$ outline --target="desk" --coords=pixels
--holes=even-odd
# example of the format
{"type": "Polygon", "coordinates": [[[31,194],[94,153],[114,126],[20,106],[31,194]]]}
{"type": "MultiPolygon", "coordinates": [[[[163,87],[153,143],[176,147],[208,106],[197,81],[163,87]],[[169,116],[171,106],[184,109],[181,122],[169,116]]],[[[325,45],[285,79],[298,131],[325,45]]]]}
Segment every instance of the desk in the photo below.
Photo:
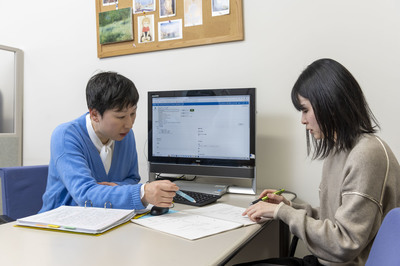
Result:
{"type": "MultiPolygon", "coordinates": [[[[201,266],[218,265],[230,265],[239,262],[242,255],[248,253],[244,250],[262,233],[279,235],[279,230],[274,227],[279,221],[270,221],[266,223],[248,226],[193,241],[188,240],[143,227],[132,223],[125,224],[100,236],[95,236],[25,228],[14,227],[16,222],[0,225],[0,264],[9,266],[30,265],[56,266],[61,265],[87,266],[132,265],[144,266],[151,265],[197,265],[201,266]]],[[[247,195],[227,194],[217,201],[243,207],[246,207],[257,196],[247,195]]],[[[174,209],[181,210],[194,207],[177,204],[174,209]]],[[[279,249],[272,252],[268,251],[269,256],[278,256],[279,249]]],[[[258,245],[256,254],[260,254],[263,247],[258,245]]],[[[285,195],[290,199],[291,195],[285,195]]]]}

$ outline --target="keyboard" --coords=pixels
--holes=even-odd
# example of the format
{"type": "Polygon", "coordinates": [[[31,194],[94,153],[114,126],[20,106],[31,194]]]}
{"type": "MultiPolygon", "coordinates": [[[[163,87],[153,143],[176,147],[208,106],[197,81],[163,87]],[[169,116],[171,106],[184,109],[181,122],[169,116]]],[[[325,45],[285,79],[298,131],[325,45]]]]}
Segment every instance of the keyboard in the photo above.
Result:
{"type": "Polygon", "coordinates": [[[188,191],[182,190],[181,191],[190,196],[196,200],[196,204],[184,198],[177,194],[176,195],[173,200],[174,203],[186,204],[187,205],[198,206],[198,207],[206,205],[214,202],[220,198],[221,198],[221,196],[212,194],[208,194],[199,192],[188,191]]]}

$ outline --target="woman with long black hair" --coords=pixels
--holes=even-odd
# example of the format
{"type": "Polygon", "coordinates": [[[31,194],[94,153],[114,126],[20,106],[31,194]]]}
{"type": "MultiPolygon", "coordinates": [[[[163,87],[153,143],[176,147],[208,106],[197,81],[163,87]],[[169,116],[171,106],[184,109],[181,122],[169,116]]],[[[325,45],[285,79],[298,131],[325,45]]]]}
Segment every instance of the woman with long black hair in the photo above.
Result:
{"type": "Polygon", "coordinates": [[[248,215],[251,220],[258,221],[264,216],[281,220],[288,225],[291,232],[302,240],[312,255],[302,258],[283,258],[254,262],[246,265],[261,265],[267,262],[284,265],[364,265],[367,259],[375,236],[385,215],[394,207],[400,206],[400,166],[389,146],[375,134],[379,128],[379,124],[368,106],[363,93],[358,83],[349,71],[341,64],[331,59],[321,59],[314,62],[305,69],[296,82],[291,93],[292,101],[296,109],[302,112],[301,123],[306,125],[308,154],[314,159],[324,159],[321,182],[319,188],[320,207],[314,208],[307,204],[300,204],[289,201],[282,196],[273,194],[274,190],[264,190],[259,197],[269,196],[269,200],[265,202],[261,201],[249,207],[242,215],[248,215]]]}

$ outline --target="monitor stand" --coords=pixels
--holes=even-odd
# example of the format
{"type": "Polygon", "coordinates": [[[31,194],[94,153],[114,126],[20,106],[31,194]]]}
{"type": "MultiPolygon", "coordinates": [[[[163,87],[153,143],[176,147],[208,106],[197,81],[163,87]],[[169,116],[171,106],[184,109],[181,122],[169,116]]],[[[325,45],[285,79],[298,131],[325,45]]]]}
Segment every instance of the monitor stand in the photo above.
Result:
{"type": "Polygon", "coordinates": [[[182,190],[198,192],[210,194],[220,195],[221,196],[226,193],[244,194],[255,195],[257,190],[256,185],[256,177],[252,181],[251,187],[224,184],[201,183],[199,182],[179,180],[173,182],[182,190]]]}
{"type": "Polygon", "coordinates": [[[251,183],[251,187],[245,186],[238,186],[232,185],[228,187],[228,193],[243,194],[255,195],[257,190],[256,174],[255,176],[252,180],[251,183]]]}
{"type": "Polygon", "coordinates": [[[243,194],[247,194],[254,195],[256,194],[256,190],[254,188],[246,187],[230,186],[229,186],[227,191],[228,193],[243,194]]]}
{"type": "MultiPolygon", "coordinates": [[[[192,191],[197,192],[220,195],[227,193],[246,194],[251,195],[255,195],[257,190],[256,172],[254,167],[254,178],[248,179],[250,178],[237,178],[235,177],[231,178],[223,184],[221,184],[221,178],[218,182],[214,183],[216,177],[202,176],[198,176],[202,178],[200,182],[184,180],[180,180],[174,181],[180,188],[182,190],[192,191]]],[[[173,174],[163,173],[162,176],[165,177],[172,177],[170,178],[182,177],[182,174],[173,174]]],[[[156,180],[156,174],[153,172],[149,172],[149,181],[153,181],[156,180]]]]}
{"type": "Polygon", "coordinates": [[[182,190],[191,191],[204,193],[218,195],[222,196],[224,194],[228,191],[228,185],[215,184],[199,183],[191,181],[182,181],[178,180],[173,182],[182,190]]]}

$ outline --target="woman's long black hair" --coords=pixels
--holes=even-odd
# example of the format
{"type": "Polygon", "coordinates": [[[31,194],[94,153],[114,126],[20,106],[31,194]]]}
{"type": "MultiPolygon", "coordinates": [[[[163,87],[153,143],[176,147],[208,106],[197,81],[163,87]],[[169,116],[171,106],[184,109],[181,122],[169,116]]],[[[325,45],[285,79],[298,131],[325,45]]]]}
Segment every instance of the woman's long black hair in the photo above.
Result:
{"type": "MultiPolygon", "coordinates": [[[[321,131],[323,135],[322,139],[317,140],[313,138],[314,150],[313,159],[319,158],[322,159],[327,157],[332,151],[337,152],[352,149],[356,143],[360,135],[366,133],[375,133],[379,128],[379,124],[369,107],[360,86],[351,73],[341,64],[331,59],[321,59],[314,62],[305,69],[299,77],[294,86],[291,93],[292,102],[297,110],[302,111],[304,107],[299,102],[299,95],[309,100],[314,111],[315,116],[321,131]]],[[[307,131],[307,149],[309,155],[311,150],[309,136],[307,131]]]]}

